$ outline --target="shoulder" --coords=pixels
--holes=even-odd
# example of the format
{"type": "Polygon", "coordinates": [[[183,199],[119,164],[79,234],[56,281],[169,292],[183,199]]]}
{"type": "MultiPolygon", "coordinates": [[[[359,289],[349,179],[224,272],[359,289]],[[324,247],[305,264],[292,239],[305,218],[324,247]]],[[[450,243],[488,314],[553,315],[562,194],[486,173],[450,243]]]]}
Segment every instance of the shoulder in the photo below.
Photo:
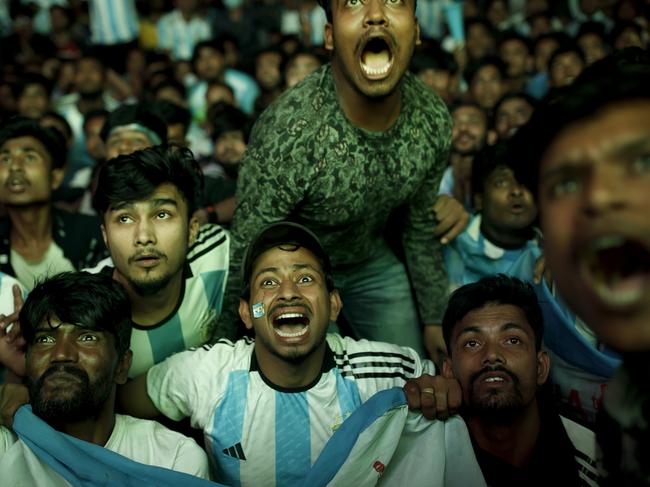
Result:
{"type": "Polygon", "coordinates": [[[214,258],[228,258],[229,244],[229,236],[227,231],[219,225],[213,224],[206,224],[201,227],[194,242],[189,248],[187,252],[187,261],[191,264],[199,260],[210,260],[214,258]]]}
{"type": "Polygon", "coordinates": [[[405,99],[414,107],[413,116],[416,119],[423,119],[437,129],[450,132],[452,123],[449,111],[443,100],[414,75],[410,72],[406,72],[402,86],[404,91],[405,99]]]}

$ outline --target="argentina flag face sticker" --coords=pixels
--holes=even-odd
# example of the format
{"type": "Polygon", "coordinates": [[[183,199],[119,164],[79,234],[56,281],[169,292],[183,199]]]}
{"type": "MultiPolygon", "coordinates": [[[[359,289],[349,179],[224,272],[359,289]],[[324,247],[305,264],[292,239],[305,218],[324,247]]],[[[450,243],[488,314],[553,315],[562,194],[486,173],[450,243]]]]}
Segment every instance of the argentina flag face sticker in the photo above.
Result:
{"type": "Polygon", "coordinates": [[[262,302],[258,302],[258,303],[253,304],[252,309],[254,319],[255,318],[260,318],[264,316],[265,314],[264,304],[262,302]]]}

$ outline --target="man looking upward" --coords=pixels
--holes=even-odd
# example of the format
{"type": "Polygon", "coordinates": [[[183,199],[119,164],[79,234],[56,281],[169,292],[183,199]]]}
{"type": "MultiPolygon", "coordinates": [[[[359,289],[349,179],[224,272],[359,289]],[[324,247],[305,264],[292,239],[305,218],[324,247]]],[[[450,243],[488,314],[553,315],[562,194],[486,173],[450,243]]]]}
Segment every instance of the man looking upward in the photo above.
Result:
{"type": "MultiPolygon", "coordinates": [[[[233,336],[241,260],[245,246],[262,226],[288,218],[308,226],[320,239],[332,260],[334,281],[346,306],[342,312],[358,337],[410,346],[423,353],[419,322],[429,325],[440,324],[447,284],[439,243],[434,237],[436,192],[449,150],[451,124],[444,102],[407,70],[415,45],[420,42],[414,0],[393,1],[377,0],[337,0],[320,2],[326,11],[325,44],[333,60],[280,97],[257,121],[240,173],[232,234],[233,242],[229,287],[219,334],[233,336]],[[409,273],[387,244],[384,235],[387,231],[401,237],[409,273]],[[398,208],[406,209],[403,224],[390,226],[389,217],[398,208]],[[416,292],[417,310],[411,292],[411,284],[416,292]]],[[[444,347],[438,327],[427,327],[428,335],[438,335],[432,348],[444,347]]]]}

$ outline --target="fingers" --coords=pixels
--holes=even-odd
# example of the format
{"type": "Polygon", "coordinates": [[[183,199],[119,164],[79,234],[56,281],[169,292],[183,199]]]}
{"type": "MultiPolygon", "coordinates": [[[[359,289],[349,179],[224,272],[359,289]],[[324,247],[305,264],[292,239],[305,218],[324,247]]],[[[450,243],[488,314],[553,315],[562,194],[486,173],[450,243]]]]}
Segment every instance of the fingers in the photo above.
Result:
{"type": "Polygon", "coordinates": [[[452,240],[463,231],[470,219],[470,215],[456,199],[445,195],[440,195],[437,200],[433,208],[438,223],[434,229],[434,236],[441,238],[441,243],[446,244],[452,240]]]}
{"type": "Polygon", "coordinates": [[[434,388],[427,387],[422,389],[420,398],[421,404],[421,411],[424,417],[428,419],[433,420],[438,418],[437,404],[438,396],[434,388]]]}
{"type": "Polygon", "coordinates": [[[15,284],[12,287],[14,306],[14,313],[19,313],[24,303],[21,287],[15,284]]]}
{"type": "Polygon", "coordinates": [[[407,382],[403,387],[406,397],[408,406],[410,410],[420,410],[421,406],[420,389],[416,382],[412,379],[407,382]]]}

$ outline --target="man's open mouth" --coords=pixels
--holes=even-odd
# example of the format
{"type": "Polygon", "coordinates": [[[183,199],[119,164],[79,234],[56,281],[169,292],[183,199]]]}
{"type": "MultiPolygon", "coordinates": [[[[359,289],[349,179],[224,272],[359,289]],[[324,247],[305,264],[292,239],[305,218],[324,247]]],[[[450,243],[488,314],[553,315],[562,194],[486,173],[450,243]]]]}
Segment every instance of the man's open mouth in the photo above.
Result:
{"type": "Polygon", "coordinates": [[[6,182],[6,187],[11,191],[19,191],[25,188],[29,184],[26,178],[19,176],[11,176],[6,182]]]}
{"type": "Polygon", "coordinates": [[[643,299],[650,283],[650,250],[641,242],[618,235],[609,235],[597,238],[587,247],[580,260],[582,275],[592,286],[595,292],[604,304],[609,307],[618,308],[632,307],[643,299]]]}
{"type": "Polygon", "coordinates": [[[272,322],[276,333],[283,338],[296,338],[301,337],[307,333],[309,328],[309,318],[305,313],[292,311],[290,312],[279,312],[273,317],[272,322]]]}
{"type": "Polygon", "coordinates": [[[360,62],[362,70],[368,79],[375,80],[383,79],[388,75],[393,64],[393,55],[390,44],[386,38],[382,37],[372,37],[367,40],[361,52],[360,62]]]}

